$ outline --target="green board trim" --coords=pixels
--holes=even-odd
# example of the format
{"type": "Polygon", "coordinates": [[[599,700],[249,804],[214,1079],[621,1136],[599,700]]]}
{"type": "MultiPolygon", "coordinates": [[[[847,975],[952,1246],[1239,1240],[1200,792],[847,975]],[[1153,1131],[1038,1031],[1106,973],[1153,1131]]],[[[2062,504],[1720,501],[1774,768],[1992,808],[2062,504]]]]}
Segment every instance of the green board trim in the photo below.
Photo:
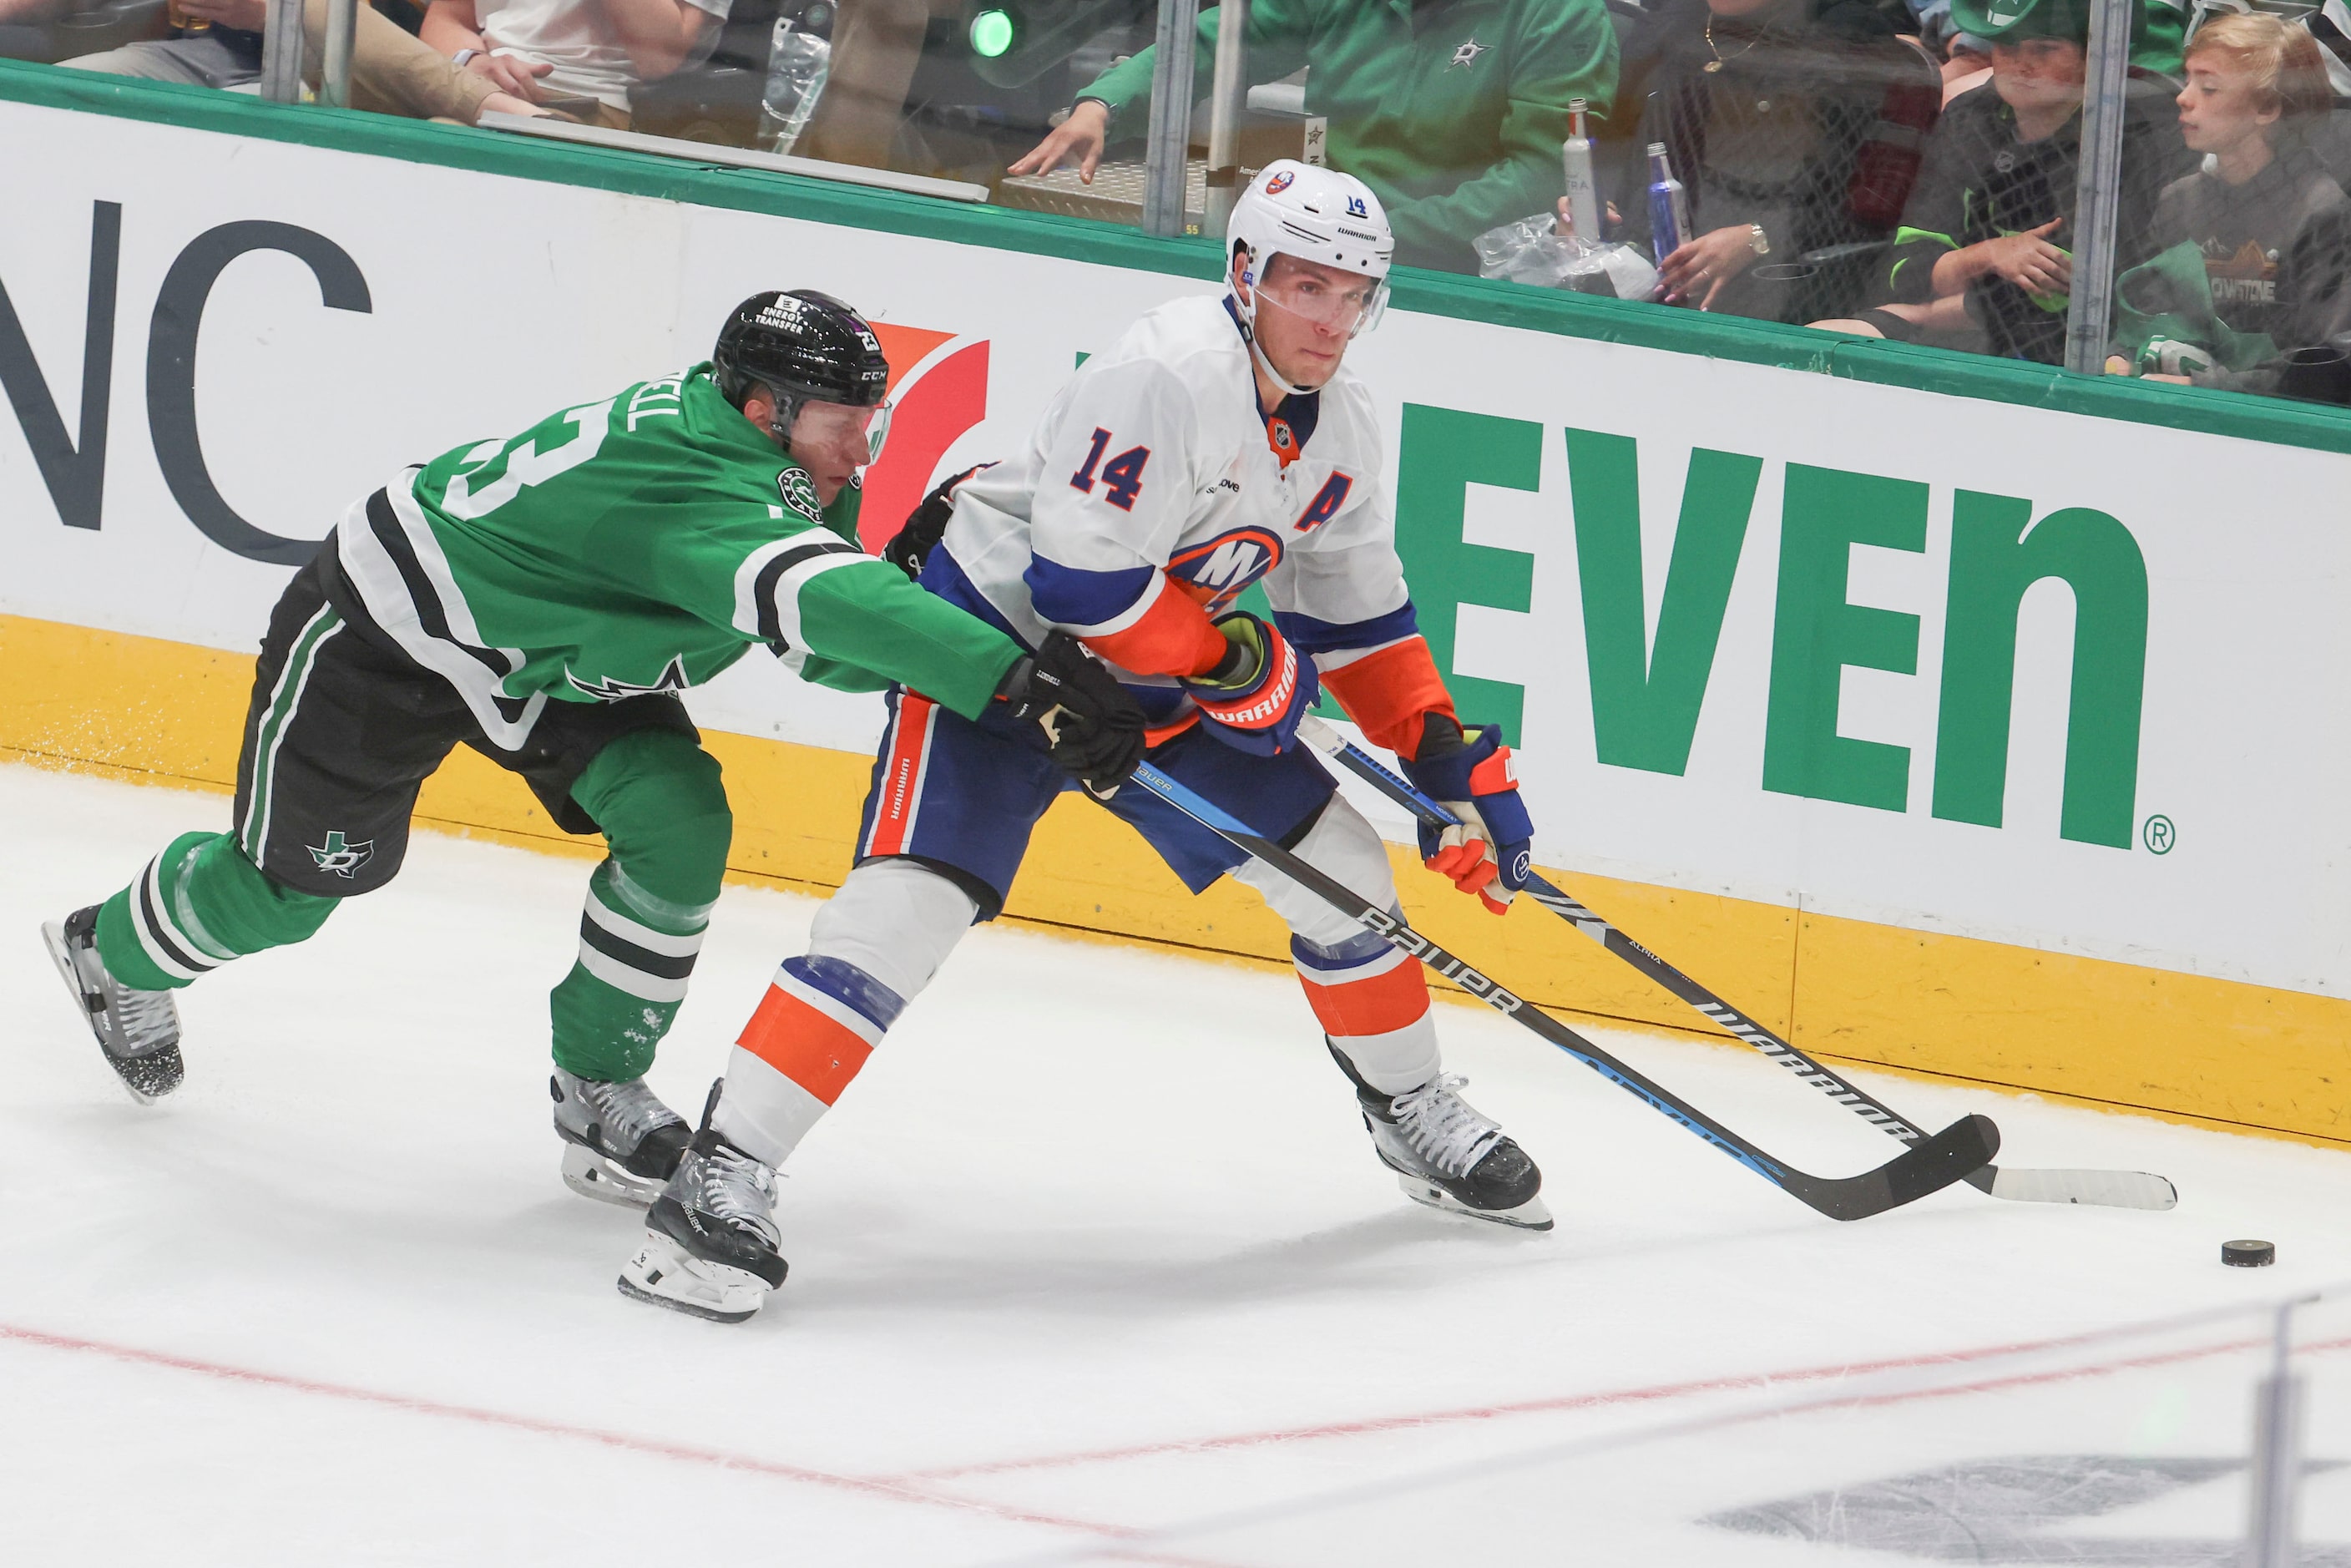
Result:
{"type": "MultiPolygon", "coordinates": [[[[1219,245],[1208,238],[1164,239],[1087,220],[956,203],[790,175],[319,107],[267,104],[251,96],[0,59],[0,100],[341,152],[1207,280],[1219,276],[1219,245]]],[[[1403,310],[1636,348],[1800,371],[1865,382],[2327,452],[2351,453],[2351,413],[2215,390],[2153,385],[1957,352],[1407,268],[1395,274],[1394,305],[1403,310]]]]}

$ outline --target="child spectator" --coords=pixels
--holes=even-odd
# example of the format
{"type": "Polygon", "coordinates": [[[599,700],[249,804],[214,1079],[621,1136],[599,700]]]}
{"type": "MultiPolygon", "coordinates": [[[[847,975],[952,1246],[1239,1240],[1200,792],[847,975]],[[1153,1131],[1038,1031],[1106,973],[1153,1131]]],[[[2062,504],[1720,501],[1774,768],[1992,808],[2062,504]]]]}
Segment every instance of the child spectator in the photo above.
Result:
{"type": "MultiPolygon", "coordinates": [[[[2186,59],[2188,83],[2177,98],[2182,136],[2189,151],[2204,155],[2203,166],[2162,189],[2154,222],[2158,246],[2189,246],[2199,266],[2181,269],[2209,293],[2210,317],[2231,333],[2264,336],[2277,350],[2320,342],[2342,327],[2340,299],[2305,297],[2325,277],[2326,292],[2338,289],[2341,269],[2317,254],[2340,242],[2346,193],[2313,152],[2308,136],[2333,107],[2320,47],[2306,31],[2271,16],[2254,14],[2216,16],[2189,39],[2186,59]]],[[[2280,366],[2264,355],[2265,362],[2235,371],[2218,362],[2159,379],[2274,391],[2280,366]]],[[[2128,304],[2135,279],[2124,280],[2128,304]]]]}
{"type": "MultiPolygon", "coordinates": [[[[1824,329],[1980,348],[1994,354],[2055,364],[2064,362],[2089,17],[2087,0],[1954,0],[1953,18],[1959,30],[1991,41],[1993,65],[1991,82],[1962,94],[1947,108],[1927,148],[1925,163],[1903,219],[1885,280],[1892,302],[1849,319],[1814,321],[1824,329]]],[[[2117,235],[2119,271],[2152,255],[2155,194],[2186,161],[2179,142],[2157,119],[2147,85],[2159,79],[2137,76],[2126,101],[2117,235]]]]}

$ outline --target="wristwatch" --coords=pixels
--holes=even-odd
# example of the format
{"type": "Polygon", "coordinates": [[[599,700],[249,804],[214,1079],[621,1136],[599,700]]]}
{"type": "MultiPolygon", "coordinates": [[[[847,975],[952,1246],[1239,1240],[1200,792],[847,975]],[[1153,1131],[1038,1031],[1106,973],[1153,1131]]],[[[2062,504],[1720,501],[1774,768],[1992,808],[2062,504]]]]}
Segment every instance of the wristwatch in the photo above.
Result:
{"type": "Polygon", "coordinates": [[[1750,224],[1749,246],[1753,255],[1759,257],[1768,256],[1771,251],[1771,245],[1765,230],[1761,224],[1750,224]]]}

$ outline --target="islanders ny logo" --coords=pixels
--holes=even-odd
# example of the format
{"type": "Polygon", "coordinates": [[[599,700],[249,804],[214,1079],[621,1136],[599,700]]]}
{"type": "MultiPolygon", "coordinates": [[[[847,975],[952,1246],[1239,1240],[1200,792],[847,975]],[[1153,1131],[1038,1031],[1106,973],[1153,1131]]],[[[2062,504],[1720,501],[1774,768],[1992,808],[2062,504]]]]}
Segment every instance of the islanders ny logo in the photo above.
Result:
{"type": "Polygon", "coordinates": [[[1272,176],[1267,183],[1265,190],[1267,194],[1278,194],[1289,188],[1294,182],[1294,174],[1289,171],[1283,171],[1272,176]]]}
{"type": "Polygon", "coordinates": [[[1205,542],[1178,550],[1168,561],[1167,573],[1210,615],[1220,613],[1233,603],[1246,589],[1279,564],[1286,548],[1279,536],[1262,528],[1243,526],[1205,542]]]}
{"type": "Polygon", "coordinates": [[[889,438],[881,459],[864,471],[858,527],[862,547],[878,554],[927,493],[950,447],[986,418],[989,366],[989,341],[948,332],[876,321],[871,324],[891,368],[887,396],[893,403],[889,438]]]}

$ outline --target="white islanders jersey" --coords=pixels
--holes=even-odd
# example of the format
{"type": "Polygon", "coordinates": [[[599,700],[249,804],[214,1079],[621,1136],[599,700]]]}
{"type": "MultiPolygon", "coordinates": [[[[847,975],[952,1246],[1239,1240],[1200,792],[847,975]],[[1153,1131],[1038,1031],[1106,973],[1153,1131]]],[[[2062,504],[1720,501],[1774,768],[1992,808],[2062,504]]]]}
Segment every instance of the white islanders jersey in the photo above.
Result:
{"type": "Polygon", "coordinates": [[[923,585],[1008,630],[1033,649],[1054,628],[1081,638],[1112,663],[1157,726],[1177,719],[1190,705],[1168,672],[1190,673],[1202,632],[1186,600],[1214,617],[1260,580],[1285,635],[1328,670],[1417,633],[1396,550],[1374,413],[1368,389],[1343,368],[1320,393],[1288,398],[1270,414],[1259,412],[1250,351],[1223,298],[1204,296],[1174,301],[1142,316],[1110,350],[1091,359],[1053,399],[1022,451],[961,484],[951,520],[925,570],[923,585]]]}

